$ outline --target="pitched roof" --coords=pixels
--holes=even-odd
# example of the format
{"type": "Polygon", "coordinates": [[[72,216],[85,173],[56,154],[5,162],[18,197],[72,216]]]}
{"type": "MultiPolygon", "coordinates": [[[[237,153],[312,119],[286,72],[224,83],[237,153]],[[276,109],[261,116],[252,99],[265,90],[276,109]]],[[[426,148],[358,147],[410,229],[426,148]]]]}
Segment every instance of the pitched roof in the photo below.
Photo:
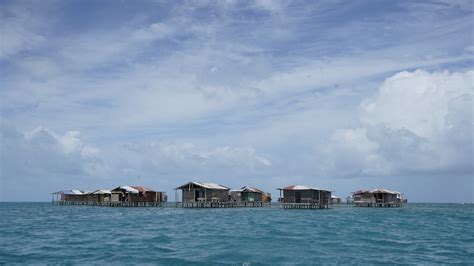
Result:
{"type": "Polygon", "coordinates": [[[373,193],[378,193],[395,194],[401,194],[401,193],[397,191],[393,191],[385,189],[374,189],[372,190],[358,190],[352,193],[352,194],[356,194],[373,193]]]}
{"type": "Polygon", "coordinates": [[[354,194],[360,194],[367,193],[371,193],[371,191],[367,190],[358,190],[351,193],[354,194]]]}
{"type": "Polygon", "coordinates": [[[370,192],[375,193],[380,193],[395,194],[400,194],[400,192],[387,190],[388,189],[375,189],[370,192]]]}
{"type": "Polygon", "coordinates": [[[301,185],[291,185],[293,186],[288,186],[282,189],[279,190],[317,190],[324,191],[328,191],[330,190],[323,189],[312,187],[301,185]]]}
{"type": "Polygon", "coordinates": [[[71,190],[64,190],[59,193],[61,193],[65,195],[81,195],[88,194],[84,191],[78,190],[74,190],[75,189],[71,190]]]}
{"type": "Polygon", "coordinates": [[[155,190],[142,186],[130,186],[133,188],[141,192],[152,191],[153,191],[155,190]]]}
{"type": "Polygon", "coordinates": [[[261,190],[253,187],[242,187],[240,191],[245,192],[263,193],[265,192],[261,190]]]}
{"type": "Polygon", "coordinates": [[[112,191],[119,190],[124,190],[129,193],[133,193],[134,194],[139,193],[139,190],[135,189],[134,187],[128,186],[120,186],[114,189],[112,189],[112,191]]]}
{"type": "Polygon", "coordinates": [[[189,182],[185,184],[176,188],[177,189],[182,189],[187,188],[190,186],[195,186],[208,189],[228,190],[231,188],[219,184],[213,183],[192,182],[189,182]]]}
{"type": "Polygon", "coordinates": [[[91,193],[92,194],[110,194],[112,193],[111,190],[108,190],[101,189],[97,190],[91,193]]]}

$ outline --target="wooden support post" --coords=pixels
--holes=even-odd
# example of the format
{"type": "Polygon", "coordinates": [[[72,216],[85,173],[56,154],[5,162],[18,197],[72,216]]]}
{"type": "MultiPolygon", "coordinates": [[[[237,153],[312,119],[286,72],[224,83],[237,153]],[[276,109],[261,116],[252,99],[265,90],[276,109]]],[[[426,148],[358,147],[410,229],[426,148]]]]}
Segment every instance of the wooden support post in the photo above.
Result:
{"type": "Polygon", "coordinates": [[[282,190],[281,189],[279,190],[280,194],[280,198],[279,196],[280,202],[280,204],[284,204],[284,200],[282,196],[282,190]]]}
{"type": "MultiPolygon", "coordinates": [[[[175,206],[177,209],[178,205],[178,201],[177,196],[178,198],[177,193],[178,195],[177,189],[175,189],[175,202],[176,206],[175,206]]],[[[184,205],[184,202],[183,203],[184,205]]]]}

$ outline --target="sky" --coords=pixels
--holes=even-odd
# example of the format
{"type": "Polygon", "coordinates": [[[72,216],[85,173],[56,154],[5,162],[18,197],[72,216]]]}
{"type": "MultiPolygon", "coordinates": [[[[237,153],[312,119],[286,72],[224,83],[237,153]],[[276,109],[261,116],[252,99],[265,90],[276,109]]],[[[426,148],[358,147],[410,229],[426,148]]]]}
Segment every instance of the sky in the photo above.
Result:
{"type": "Polygon", "coordinates": [[[111,189],[120,185],[142,185],[169,193],[169,200],[174,200],[174,188],[189,181],[215,182],[234,188],[253,186],[270,192],[276,200],[279,187],[300,184],[332,190],[333,194],[344,198],[357,189],[386,188],[403,192],[410,202],[474,202],[473,160],[474,26],[474,5],[472,1],[147,1],[75,1],[0,1],[1,46],[0,55],[0,201],[49,201],[51,192],[67,189],[111,189]]]}

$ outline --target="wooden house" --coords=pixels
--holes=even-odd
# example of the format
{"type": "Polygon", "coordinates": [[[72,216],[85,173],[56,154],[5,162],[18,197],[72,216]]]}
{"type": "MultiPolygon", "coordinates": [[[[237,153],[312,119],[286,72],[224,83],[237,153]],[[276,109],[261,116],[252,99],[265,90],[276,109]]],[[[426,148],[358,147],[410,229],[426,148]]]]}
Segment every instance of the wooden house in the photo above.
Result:
{"type": "Polygon", "coordinates": [[[227,206],[230,201],[230,197],[229,194],[230,188],[225,186],[213,183],[189,182],[174,189],[182,191],[182,207],[220,207],[227,206]]]}
{"type": "Polygon", "coordinates": [[[341,204],[342,200],[341,202],[341,198],[334,195],[332,195],[331,198],[331,204],[341,204]]]}
{"type": "Polygon", "coordinates": [[[270,193],[266,193],[263,191],[259,189],[252,187],[243,187],[240,189],[236,190],[232,190],[230,193],[231,202],[239,204],[244,204],[246,207],[248,203],[251,206],[263,206],[263,203],[270,203],[271,201],[271,195],[270,193]]]}
{"type": "Polygon", "coordinates": [[[166,201],[166,197],[165,192],[161,192],[153,190],[149,188],[141,186],[121,186],[111,190],[111,202],[117,202],[126,203],[132,206],[142,206],[158,204],[166,201]]]}
{"type": "Polygon", "coordinates": [[[352,203],[357,207],[402,207],[405,201],[403,198],[401,193],[397,191],[392,191],[385,189],[375,189],[373,190],[360,190],[353,192],[352,197],[352,203]]]}
{"type": "Polygon", "coordinates": [[[165,192],[160,192],[141,186],[121,186],[111,190],[106,190],[102,189],[91,192],[87,192],[80,190],[68,190],[52,193],[53,197],[52,204],[56,203],[62,205],[81,205],[104,206],[161,206],[162,203],[166,201],[166,196],[165,192]]]}
{"type": "Polygon", "coordinates": [[[88,192],[82,190],[75,189],[71,190],[66,190],[60,191],[53,193],[53,202],[55,201],[61,204],[73,203],[77,204],[88,201],[87,200],[87,198],[88,192]]]}
{"type": "Polygon", "coordinates": [[[88,194],[87,199],[89,202],[106,203],[111,202],[112,200],[112,193],[110,190],[98,189],[100,190],[96,190],[88,194]]]}
{"type": "Polygon", "coordinates": [[[328,208],[331,203],[331,191],[323,189],[312,187],[300,185],[294,185],[283,188],[279,188],[280,192],[281,203],[283,208],[304,208],[309,209],[324,208],[328,208]]]}

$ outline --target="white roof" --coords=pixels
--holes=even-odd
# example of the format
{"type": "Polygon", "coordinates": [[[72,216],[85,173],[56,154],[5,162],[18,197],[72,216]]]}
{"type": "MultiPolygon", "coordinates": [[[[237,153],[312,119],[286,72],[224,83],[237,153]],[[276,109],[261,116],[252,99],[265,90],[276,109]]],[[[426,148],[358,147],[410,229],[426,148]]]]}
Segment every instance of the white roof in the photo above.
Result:
{"type": "Polygon", "coordinates": [[[292,190],[305,190],[312,189],[319,190],[318,188],[312,187],[301,185],[296,185],[292,187],[292,190]]]}
{"type": "Polygon", "coordinates": [[[181,186],[176,188],[176,189],[180,189],[185,188],[190,185],[193,185],[201,187],[208,189],[218,189],[227,190],[231,189],[225,186],[214,183],[210,183],[194,182],[190,182],[181,186]]]}
{"type": "Polygon", "coordinates": [[[139,190],[136,189],[130,186],[120,186],[112,190],[125,190],[126,192],[136,194],[134,193],[139,193],[139,190]]]}
{"type": "Polygon", "coordinates": [[[331,198],[340,198],[334,195],[331,195],[331,198]]]}
{"type": "Polygon", "coordinates": [[[317,188],[315,187],[306,186],[302,185],[294,185],[286,187],[285,187],[280,190],[314,190],[325,191],[329,191],[329,190],[317,188]]]}
{"type": "Polygon", "coordinates": [[[375,189],[369,192],[374,193],[381,193],[396,194],[401,194],[400,192],[387,190],[388,189],[375,189]]]}
{"type": "MultiPolygon", "coordinates": [[[[219,184],[213,183],[198,183],[200,184],[205,187],[211,189],[229,189],[229,188],[219,184]]],[[[197,183],[199,182],[195,182],[197,183]]]]}
{"type": "Polygon", "coordinates": [[[59,193],[61,193],[67,195],[80,195],[87,194],[80,190],[64,190],[59,193]]]}
{"type": "Polygon", "coordinates": [[[92,193],[93,194],[109,194],[113,193],[109,190],[105,190],[99,189],[101,190],[97,190],[92,193]]]}

